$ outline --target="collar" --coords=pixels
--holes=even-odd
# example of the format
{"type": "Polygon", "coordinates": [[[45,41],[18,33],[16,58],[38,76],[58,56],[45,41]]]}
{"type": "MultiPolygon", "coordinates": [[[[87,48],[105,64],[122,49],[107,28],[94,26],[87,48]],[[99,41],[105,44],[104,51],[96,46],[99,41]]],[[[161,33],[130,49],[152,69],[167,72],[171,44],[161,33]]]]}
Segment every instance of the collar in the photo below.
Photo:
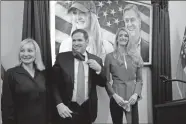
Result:
{"type": "MultiPolygon", "coordinates": [[[[25,67],[22,67],[22,64],[19,65],[15,67],[15,72],[21,74],[25,74],[30,77],[32,76],[23,68],[25,67]]],[[[35,76],[34,76],[35,78],[38,73],[39,72],[40,72],[36,67],[35,70],[35,76]]]]}
{"type": "Polygon", "coordinates": [[[89,60],[88,59],[88,55],[86,50],[83,54],[85,57],[85,61],[89,60]]]}
{"type": "MultiPolygon", "coordinates": [[[[81,56],[82,55],[85,57],[85,63],[87,61],[89,57],[88,56],[88,52],[86,50],[83,54],[81,52],[81,56]]],[[[75,57],[74,58],[74,59],[79,61],[79,59],[75,57]]]]}

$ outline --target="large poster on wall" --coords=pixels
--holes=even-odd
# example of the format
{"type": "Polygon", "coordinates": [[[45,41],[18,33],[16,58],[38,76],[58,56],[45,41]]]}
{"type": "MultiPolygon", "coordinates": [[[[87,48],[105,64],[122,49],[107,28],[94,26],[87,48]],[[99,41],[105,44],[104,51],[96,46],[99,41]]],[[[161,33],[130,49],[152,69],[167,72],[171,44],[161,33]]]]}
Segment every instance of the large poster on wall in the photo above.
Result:
{"type": "Polygon", "coordinates": [[[63,52],[71,50],[71,32],[78,28],[82,28],[87,30],[89,35],[89,47],[88,51],[99,56],[104,60],[105,55],[113,51],[114,49],[115,35],[118,28],[125,27],[129,30],[132,38],[131,42],[134,42],[137,46],[138,51],[141,55],[145,65],[151,64],[151,56],[152,48],[151,44],[152,34],[152,6],[148,4],[139,2],[126,1],[122,0],[117,1],[113,1],[107,0],[109,1],[96,1],[92,2],[88,1],[80,1],[81,4],[77,5],[73,5],[76,11],[68,11],[72,5],[73,1],[51,1],[51,35],[52,61],[55,62],[55,57],[59,52],[63,52]],[[89,16],[85,11],[82,6],[88,8],[89,12],[89,16]]]}
{"type": "MultiPolygon", "coordinates": [[[[71,51],[72,47],[72,43],[71,34],[74,30],[79,28],[84,29],[88,32],[89,36],[89,44],[87,48],[89,52],[99,56],[104,60],[106,54],[112,52],[115,46],[115,35],[118,29],[125,26],[130,33],[131,38],[131,42],[136,45],[136,52],[140,53],[144,61],[144,64],[147,65],[151,64],[151,52],[152,26],[152,6],[148,4],[139,2],[127,1],[121,0],[107,1],[103,0],[93,2],[87,1],[80,1],[76,2],[72,1],[67,1],[50,1],[50,17],[51,37],[52,59],[54,65],[56,55],[61,52],[71,51]]],[[[111,117],[109,109],[109,98],[106,92],[105,88],[97,87],[98,104],[98,108],[97,117],[95,123],[111,123],[111,117]]],[[[140,122],[143,122],[143,118],[139,118],[140,122]]],[[[144,115],[141,112],[145,110],[141,110],[139,115],[144,115]]],[[[142,99],[141,103],[145,103],[142,99]]],[[[126,119],[122,122],[126,123],[126,119]]]]}

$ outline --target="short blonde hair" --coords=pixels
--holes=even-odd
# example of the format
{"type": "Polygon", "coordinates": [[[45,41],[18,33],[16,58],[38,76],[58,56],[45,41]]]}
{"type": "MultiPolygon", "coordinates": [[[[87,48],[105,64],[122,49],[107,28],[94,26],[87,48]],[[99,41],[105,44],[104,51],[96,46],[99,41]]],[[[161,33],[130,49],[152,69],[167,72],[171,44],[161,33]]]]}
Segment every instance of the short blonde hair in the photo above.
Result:
{"type": "MultiPolygon", "coordinates": [[[[25,44],[32,43],[33,43],[33,44],[35,48],[36,54],[34,64],[35,64],[37,69],[41,71],[45,69],[45,67],[42,60],[41,53],[40,49],[36,41],[31,38],[27,38],[25,39],[22,41],[21,41],[20,45],[19,54],[21,49],[25,44]]],[[[19,61],[21,65],[20,57],[19,55],[19,61]]]]}
{"type": "Polygon", "coordinates": [[[128,4],[124,7],[123,12],[123,17],[125,13],[125,12],[130,10],[134,10],[134,11],[137,15],[138,19],[141,20],[140,12],[138,8],[135,4],[128,4]]]}

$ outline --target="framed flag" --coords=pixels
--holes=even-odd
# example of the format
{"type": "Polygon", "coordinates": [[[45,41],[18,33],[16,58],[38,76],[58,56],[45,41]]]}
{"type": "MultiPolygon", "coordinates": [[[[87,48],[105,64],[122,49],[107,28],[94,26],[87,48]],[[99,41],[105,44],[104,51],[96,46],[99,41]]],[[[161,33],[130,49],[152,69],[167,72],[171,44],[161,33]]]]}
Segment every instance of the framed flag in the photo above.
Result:
{"type": "Polygon", "coordinates": [[[115,39],[115,35],[118,28],[125,27],[129,30],[132,38],[131,42],[134,42],[137,47],[137,50],[141,55],[145,65],[151,65],[152,41],[152,6],[149,4],[138,2],[120,0],[110,1],[111,0],[105,1],[74,1],[67,1],[50,1],[50,20],[51,34],[52,62],[54,63],[56,55],[60,52],[71,51],[71,39],[70,35],[75,29],[80,28],[86,29],[89,35],[90,52],[100,57],[104,60],[106,54],[112,52],[114,49],[115,39]],[[87,13],[88,11],[88,19],[81,13],[87,13]],[[76,8],[76,12],[72,11],[76,8]]]}

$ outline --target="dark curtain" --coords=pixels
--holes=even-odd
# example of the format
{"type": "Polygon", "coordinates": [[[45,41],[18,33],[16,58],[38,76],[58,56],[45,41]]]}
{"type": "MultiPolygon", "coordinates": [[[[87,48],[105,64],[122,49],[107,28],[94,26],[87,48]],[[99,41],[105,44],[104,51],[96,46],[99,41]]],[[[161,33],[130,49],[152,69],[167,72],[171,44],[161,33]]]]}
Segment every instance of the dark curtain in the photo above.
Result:
{"type": "Polygon", "coordinates": [[[164,1],[161,0],[157,1],[152,1],[153,9],[153,27],[152,46],[152,94],[153,110],[154,120],[154,124],[156,124],[156,114],[155,105],[164,103],[167,101],[171,101],[172,99],[172,84],[170,83],[164,83],[161,81],[159,76],[162,75],[168,76],[168,78],[171,78],[171,60],[170,41],[170,31],[169,18],[168,5],[168,1],[164,1]]]}
{"type": "Polygon", "coordinates": [[[41,50],[42,56],[43,61],[46,67],[46,68],[50,68],[52,66],[51,53],[50,36],[49,25],[50,27],[49,18],[49,2],[48,0],[38,1],[30,0],[32,1],[24,1],[24,9],[23,22],[22,39],[28,38],[29,37],[35,39],[38,44],[41,50]]]}
{"type": "Polygon", "coordinates": [[[52,62],[51,51],[50,32],[50,24],[49,5],[49,0],[43,0],[39,1],[31,0],[27,1],[25,0],[24,3],[24,9],[23,22],[22,39],[28,38],[29,37],[34,39],[38,44],[41,50],[42,57],[44,64],[46,68],[45,73],[46,80],[47,94],[48,97],[46,98],[48,99],[47,104],[48,105],[47,108],[48,112],[47,113],[48,117],[47,118],[49,122],[52,122],[52,114],[55,109],[56,109],[51,95],[52,94],[51,87],[52,83],[51,80],[51,76],[52,62]],[[51,107],[54,106],[53,108],[51,107]]]}

